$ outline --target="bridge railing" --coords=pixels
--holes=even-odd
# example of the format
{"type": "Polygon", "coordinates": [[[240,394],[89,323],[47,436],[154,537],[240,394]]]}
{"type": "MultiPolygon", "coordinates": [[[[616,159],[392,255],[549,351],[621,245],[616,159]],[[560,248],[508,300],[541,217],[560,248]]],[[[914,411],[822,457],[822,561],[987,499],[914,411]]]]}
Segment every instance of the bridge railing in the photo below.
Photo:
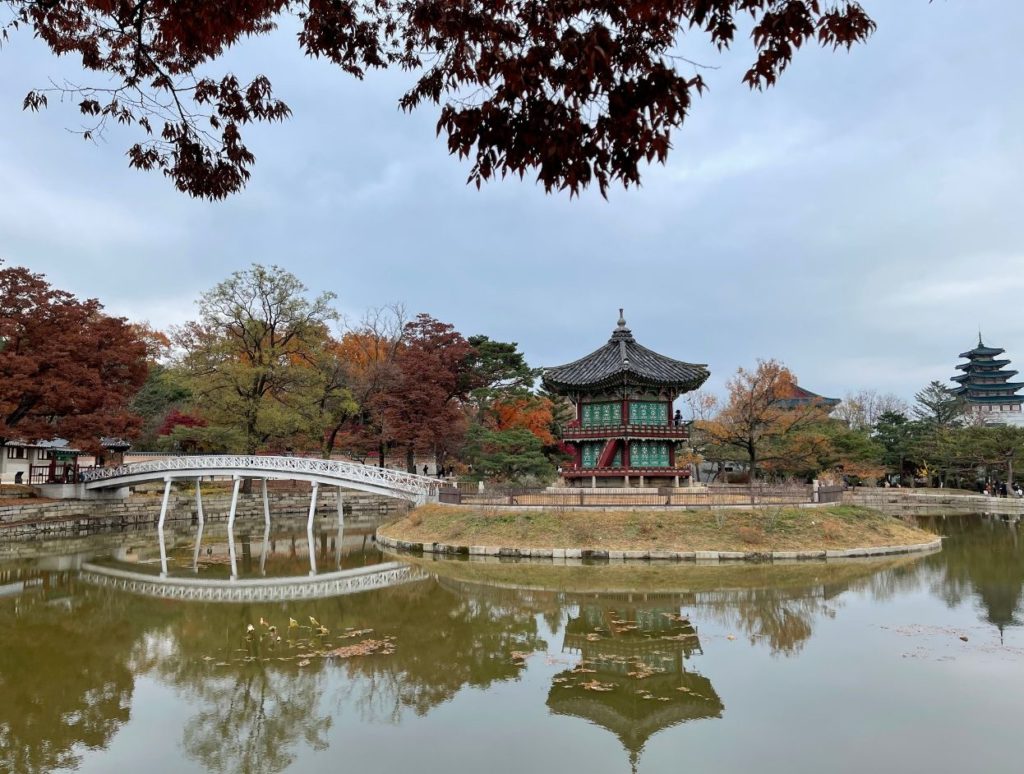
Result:
{"type": "Polygon", "coordinates": [[[86,484],[149,473],[156,474],[173,473],[177,471],[253,471],[253,477],[288,477],[289,473],[329,477],[415,494],[434,494],[441,484],[433,477],[344,461],[299,457],[244,455],[192,455],[157,459],[115,466],[91,469],[83,472],[82,479],[86,484]]]}

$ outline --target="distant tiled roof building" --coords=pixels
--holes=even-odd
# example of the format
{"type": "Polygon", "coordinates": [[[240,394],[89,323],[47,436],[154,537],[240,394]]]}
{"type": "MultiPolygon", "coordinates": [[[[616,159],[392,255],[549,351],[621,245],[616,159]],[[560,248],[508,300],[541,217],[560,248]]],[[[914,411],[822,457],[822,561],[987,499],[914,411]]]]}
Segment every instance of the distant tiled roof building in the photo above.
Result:
{"type": "Polygon", "coordinates": [[[1014,382],[1009,380],[1019,372],[1006,368],[1011,360],[997,357],[1005,353],[1004,349],[985,346],[979,333],[977,346],[958,355],[968,361],[955,367],[962,372],[950,379],[959,385],[952,391],[963,398],[971,415],[991,423],[1021,423],[1024,418],[1021,408],[1024,398],[1015,394],[1024,386],[1024,382],[1014,382]]]}
{"type": "Polygon", "coordinates": [[[778,399],[774,402],[778,405],[785,408],[799,408],[804,406],[815,405],[821,406],[826,408],[830,411],[842,401],[836,398],[830,398],[819,395],[795,384],[788,386],[786,396],[778,399]]]}

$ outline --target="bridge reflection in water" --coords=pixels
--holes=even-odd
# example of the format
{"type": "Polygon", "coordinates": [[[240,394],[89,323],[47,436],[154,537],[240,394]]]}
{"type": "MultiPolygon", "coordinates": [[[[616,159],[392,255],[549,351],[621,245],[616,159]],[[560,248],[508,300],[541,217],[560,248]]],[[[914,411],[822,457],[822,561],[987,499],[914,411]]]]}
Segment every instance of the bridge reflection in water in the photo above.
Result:
{"type": "Polygon", "coordinates": [[[207,602],[268,602],[306,600],[335,597],[425,580],[432,576],[420,568],[395,562],[390,562],[370,566],[324,573],[317,576],[220,580],[214,579],[163,577],[111,568],[89,563],[82,564],[80,578],[85,583],[152,597],[207,602]]]}

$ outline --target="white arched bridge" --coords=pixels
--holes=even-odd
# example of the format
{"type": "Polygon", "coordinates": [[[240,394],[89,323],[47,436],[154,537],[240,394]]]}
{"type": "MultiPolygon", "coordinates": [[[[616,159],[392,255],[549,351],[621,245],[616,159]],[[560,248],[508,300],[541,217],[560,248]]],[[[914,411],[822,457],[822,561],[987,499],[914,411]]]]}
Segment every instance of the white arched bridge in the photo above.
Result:
{"type": "Polygon", "coordinates": [[[380,565],[330,572],[308,577],[262,578],[225,580],[171,577],[160,577],[87,563],[82,565],[80,579],[91,584],[159,598],[209,602],[277,602],[326,598],[363,592],[430,579],[430,574],[418,567],[391,561],[380,565]]]}
{"type": "Polygon", "coordinates": [[[437,499],[440,482],[431,477],[363,464],[333,460],[296,457],[249,455],[192,455],[186,456],[169,456],[131,464],[85,470],[82,475],[87,490],[118,488],[151,481],[191,479],[210,477],[298,480],[324,485],[330,485],[408,500],[420,505],[437,499]]]}
{"type": "MultiPolygon", "coordinates": [[[[339,528],[343,520],[343,489],[349,489],[408,500],[418,505],[437,500],[441,482],[431,477],[350,462],[312,458],[250,455],[193,455],[165,457],[131,464],[87,470],[81,475],[86,490],[116,489],[151,481],[164,481],[164,491],[158,526],[160,541],[162,575],[167,575],[164,529],[172,483],[194,481],[200,541],[204,525],[201,485],[202,478],[231,478],[234,483],[227,525],[232,577],[238,577],[233,532],[241,483],[245,479],[261,479],[265,529],[269,533],[270,513],[267,480],[295,480],[311,482],[312,488],[307,523],[307,535],[311,546],[313,539],[313,526],[319,485],[338,486],[337,513],[339,528]]],[[[316,573],[315,561],[311,553],[311,575],[316,573]]]]}

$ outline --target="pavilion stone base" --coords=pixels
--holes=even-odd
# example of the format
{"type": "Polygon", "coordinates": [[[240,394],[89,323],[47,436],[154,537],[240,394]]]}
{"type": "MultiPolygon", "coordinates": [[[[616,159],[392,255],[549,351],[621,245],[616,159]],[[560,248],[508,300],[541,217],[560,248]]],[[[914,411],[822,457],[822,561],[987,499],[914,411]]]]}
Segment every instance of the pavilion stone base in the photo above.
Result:
{"type": "Polygon", "coordinates": [[[596,488],[610,491],[614,490],[625,493],[637,493],[648,490],[657,494],[659,489],[670,488],[675,488],[691,491],[701,485],[688,486],[688,478],[681,476],[661,476],[644,474],[642,477],[638,474],[627,477],[609,476],[584,477],[567,479],[565,488],[575,489],[582,488],[596,488]]]}
{"type": "MultiPolygon", "coordinates": [[[[628,487],[604,486],[599,485],[598,489],[604,494],[655,495],[665,494],[666,489],[673,494],[697,493],[706,491],[707,487],[702,484],[696,484],[692,487],[682,483],[679,487],[667,486],[647,486],[645,481],[645,487],[633,486],[628,487]]],[[[545,491],[553,494],[577,492],[581,489],[591,490],[589,479],[584,485],[548,486],[545,491]]]]}

